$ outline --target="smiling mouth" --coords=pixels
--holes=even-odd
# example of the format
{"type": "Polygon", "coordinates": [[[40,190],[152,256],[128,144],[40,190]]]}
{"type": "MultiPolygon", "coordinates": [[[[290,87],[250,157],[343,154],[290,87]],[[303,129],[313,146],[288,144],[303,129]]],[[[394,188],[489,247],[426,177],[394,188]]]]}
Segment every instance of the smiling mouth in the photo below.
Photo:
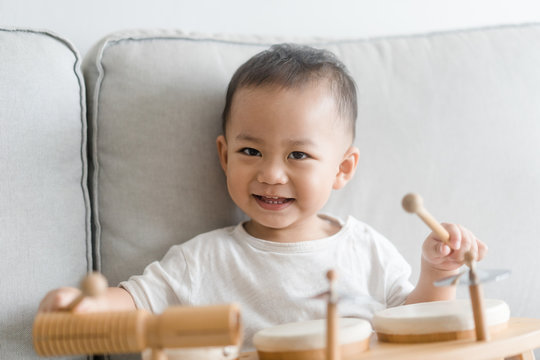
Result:
{"type": "Polygon", "coordinates": [[[253,196],[261,207],[271,210],[279,210],[284,208],[290,205],[294,200],[293,198],[289,198],[273,196],[268,196],[256,195],[254,194],[253,196]]]}

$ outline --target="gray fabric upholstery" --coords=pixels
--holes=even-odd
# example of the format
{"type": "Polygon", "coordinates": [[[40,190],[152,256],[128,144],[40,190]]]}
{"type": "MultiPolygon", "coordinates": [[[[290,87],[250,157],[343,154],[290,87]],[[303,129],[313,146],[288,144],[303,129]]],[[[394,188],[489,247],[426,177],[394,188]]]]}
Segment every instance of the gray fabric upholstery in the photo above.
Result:
{"type": "Polygon", "coordinates": [[[2,275],[0,282],[0,359],[38,359],[32,348],[31,334],[33,319],[40,301],[49,290],[66,285],[76,285],[91,266],[90,208],[86,182],[86,135],[85,92],[78,54],[67,41],[51,33],[31,30],[0,28],[0,246],[2,257],[0,268],[2,275]]]}
{"type": "Polygon", "coordinates": [[[532,300],[540,296],[539,278],[534,269],[538,256],[535,239],[540,211],[540,109],[538,100],[540,96],[540,26],[533,25],[364,40],[330,40],[239,37],[208,37],[171,31],[133,31],[114,34],[101,41],[85,59],[84,68],[89,91],[88,101],[92,131],[91,152],[93,168],[91,185],[100,267],[113,283],[141,272],[146,264],[161,257],[172,244],[183,242],[198,233],[236,222],[242,217],[230,203],[213,141],[220,132],[220,117],[227,83],[234,70],[253,54],[275,42],[300,41],[332,50],[346,63],[356,80],[359,90],[359,112],[357,140],[362,156],[356,177],[345,189],[335,193],[325,210],[338,215],[352,214],[372,225],[392,240],[414,267],[414,283],[419,270],[421,244],[429,231],[418,219],[404,212],[400,205],[402,196],[411,191],[422,193],[427,208],[442,221],[458,222],[470,228],[489,245],[490,253],[481,266],[513,269],[512,280],[486,286],[486,295],[507,301],[514,316],[540,317],[540,310],[532,300]]]}

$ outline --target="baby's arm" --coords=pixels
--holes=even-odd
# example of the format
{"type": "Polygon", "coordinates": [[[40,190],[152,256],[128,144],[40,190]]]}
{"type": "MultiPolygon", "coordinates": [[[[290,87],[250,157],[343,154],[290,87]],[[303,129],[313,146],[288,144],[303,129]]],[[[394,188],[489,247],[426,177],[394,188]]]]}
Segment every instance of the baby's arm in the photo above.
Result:
{"type": "MultiPolygon", "coordinates": [[[[71,310],[75,312],[89,312],[114,311],[135,310],[136,306],[129,292],[122,288],[112,287],[108,287],[102,295],[95,297],[86,297],[71,310]]],[[[49,292],[40,303],[38,311],[41,312],[64,310],[77,298],[81,295],[81,290],[71,287],[63,287],[49,292]]]]}
{"type": "Polygon", "coordinates": [[[421,271],[418,283],[414,290],[410,293],[406,301],[407,304],[414,303],[441,300],[449,300],[455,298],[455,287],[435,287],[432,283],[443,278],[456,274],[464,261],[465,252],[470,251],[476,255],[476,260],[481,260],[487,251],[487,247],[483,242],[476,238],[472,232],[462,226],[454,224],[442,224],[449,234],[450,247],[446,245],[439,239],[435,233],[431,233],[424,242],[422,250],[422,254],[421,271]]]}

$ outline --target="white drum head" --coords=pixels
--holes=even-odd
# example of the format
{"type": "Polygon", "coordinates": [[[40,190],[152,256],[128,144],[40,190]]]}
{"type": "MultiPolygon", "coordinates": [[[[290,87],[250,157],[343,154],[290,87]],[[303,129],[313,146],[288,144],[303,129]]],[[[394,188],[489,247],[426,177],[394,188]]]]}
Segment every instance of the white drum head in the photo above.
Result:
{"type": "MultiPolygon", "coordinates": [[[[474,329],[474,321],[471,304],[469,299],[459,299],[461,300],[439,301],[413,304],[395,307],[386,309],[375,314],[373,321],[374,330],[379,334],[396,335],[413,335],[458,332],[468,331],[474,329]]],[[[485,299],[484,302],[487,326],[491,327],[508,323],[510,316],[510,311],[508,305],[504,302],[500,300],[490,299],[485,299]]]]}
{"type": "MultiPolygon", "coordinates": [[[[306,350],[321,349],[326,347],[326,320],[323,319],[284,324],[262,330],[256,333],[253,339],[254,344],[258,351],[272,352],[306,350]]],[[[339,344],[349,344],[366,340],[372,335],[372,329],[370,323],[364,319],[344,318],[339,318],[339,344]]]]}

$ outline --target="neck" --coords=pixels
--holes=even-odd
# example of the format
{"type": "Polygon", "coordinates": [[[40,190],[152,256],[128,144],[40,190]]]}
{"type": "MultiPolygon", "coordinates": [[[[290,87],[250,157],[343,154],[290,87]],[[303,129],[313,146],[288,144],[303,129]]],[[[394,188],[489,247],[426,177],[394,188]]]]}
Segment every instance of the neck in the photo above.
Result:
{"type": "Polygon", "coordinates": [[[316,215],[312,219],[303,221],[301,224],[294,224],[284,228],[273,228],[265,226],[253,220],[250,220],[244,224],[245,230],[253,237],[269,241],[284,243],[290,243],[320,239],[334,235],[341,229],[341,225],[337,221],[316,215]]]}

